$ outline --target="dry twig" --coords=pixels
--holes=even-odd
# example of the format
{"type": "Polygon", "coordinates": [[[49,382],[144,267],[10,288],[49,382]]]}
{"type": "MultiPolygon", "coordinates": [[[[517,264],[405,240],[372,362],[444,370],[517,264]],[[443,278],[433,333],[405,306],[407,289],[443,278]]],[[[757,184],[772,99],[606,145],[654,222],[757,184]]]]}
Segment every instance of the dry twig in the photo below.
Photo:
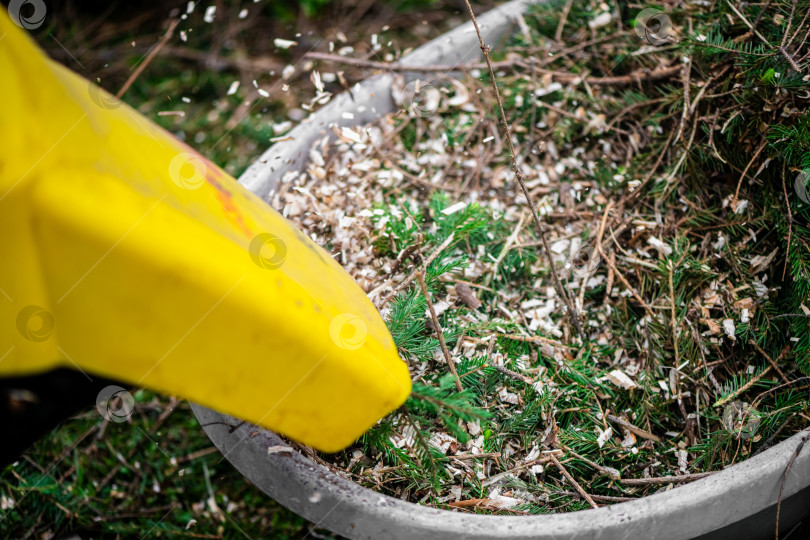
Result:
{"type": "Polygon", "coordinates": [[[553,279],[555,288],[559,296],[564,299],[567,305],[569,318],[578,336],[584,336],[579,319],[579,315],[570,296],[563,286],[556,271],[547,238],[545,225],[540,222],[539,215],[523,178],[523,174],[517,162],[515,149],[510,128],[503,107],[503,102],[497,84],[492,64],[489,58],[489,50],[483,40],[476,18],[469,0],[464,0],[471,18],[488,68],[491,83],[498,105],[500,115],[508,145],[511,159],[511,165],[529,207],[540,238],[543,243],[544,251],[553,279]]]}
{"type": "Polygon", "coordinates": [[[656,442],[660,442],[661,441],[660,437],[640,428],[621,418],[608,414],[607,417],[611,422],[613,422],[637,435],[642,438],[656,442]]]}
{"type": "Polygon", "coordinates": [[[786,273],[790,252],[792,233],[792,227],[793,219],[790,201],[787,193],[785,176],[786,172],[786,166],[783,162],[782,175],[782,185],[788,217],[788,232],[786,252],[781,279],[784,281],[786,273]]]}
{"type": "Polygon", "coordinates": [[[779,523],[783,491],[786,479],[791,467],[807,442],[810,438],[810,434],[803,436],[791,457],[785,469],[780,487],[777,506],[775,529],[775,540],[778,540],[779,536],[779,523]]]}
{"type": "Polygon", "coordinates": [[[764,356],[771,365],[777,372],[785,383],[788,383],[789,381],[787,377],[778,366],[778,364],[757,344],[752,338],[748,343],[755,347],[758,352],[764,356]]]}
{"type": "MultiPolygon", "coordinates": [[[[519,67],[523,69],[536,69],[538,73],[550,75],[553,80],[562,83],[578,83],[583,82],[590,85],[619,86],[666,78],[681,70],[680,66],[670,66],[665,68],[649,69],[641,69],[626,75],[614,76],[595,77],[560,71],[548,70],[537,67],[533,68],[531,63],[518,58],[515,58],[489,63],[493,70],[519,67]]],[[[477,69],[488,69],[488,63],[448,64],[431,64],[415,66],[392,62],[384,62],[341,56],[336,54],[316,52],[307,52],[304,57],[313,59],[390,72],[435,73],[466,72],[477,69]]],[[[484,57],[489,61],[488,56],[484,57]]]]}
{"type": "Polygon", "coordinates": [[[568,480],[575,488],[580,495],[594,508],[598,508],[598,506],[593,499],[569,473],[556,457],[554,454],[548,454],[551,460],[560,471],[568,480]]]}
{"type": "Polygon", "coordinates": [[[656,477],[633,479],[621,479],[620,482],[625,485],[642,485],[665,484],[670,484],[690,482],[696,480],[712,475],[715,472],[705,472],[701,473],[696,473],[673,476],[661,477],[656,477]]]}
{"type": "MultiPolygon", "coordinates": [[[[399,292],[409,285],[416,277],[420,270],[419,268],[411,273],[408,277],[396,286],[388,296],[381,300],[377,308],[381,309],[399,292]]],[[[422,266],[426,268],[454,241],[455,234],[451,233],[424,261],[422,266]]],[[[381,290],[390,285],[390,279],[367,294],[369,298],[381,290]]]]}
{"type": "Polygon", "coordinates": [[[450,354],[443,336],[443,332],[430,297],[430,295],[424,279],[424,269],[420,269],[416,274],[421,290],[425,298],[431,317],[435,329],[440,343],[441,349],[446,360],[448,366],[455,379],[455,384],[458,391],[463,392],[463,387],[461,381],[457,372],[455,364],[450,354]]]}
{"type": "Polygon", "coordinates": [[[150,50],[145,59],[138,66],[126,81],[119,91],[115,95],[116,98],[121,99],[122,97],[130,87],[166,44],[173,34],[175,29],[179,23],[181,19],[175,19],[170,23],[169,27],[161,39],[154,48],[150,50]]]}
{"type": "Polygon", "coordinates": [[[773,366],[769,365],[758,375],[754,377],[745,384],[727,396],[715,402],[713,406],[719,407],[727,403],[746,391],[769,373],[773,366]]]}

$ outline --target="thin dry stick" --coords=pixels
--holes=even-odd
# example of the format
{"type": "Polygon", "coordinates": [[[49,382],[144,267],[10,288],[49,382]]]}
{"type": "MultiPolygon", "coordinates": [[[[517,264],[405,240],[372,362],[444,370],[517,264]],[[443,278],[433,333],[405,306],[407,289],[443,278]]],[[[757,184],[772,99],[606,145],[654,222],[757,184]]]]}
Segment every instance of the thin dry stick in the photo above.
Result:
{"type": "Polygon", "coordinates": [[[793,0],[790,14],[785,32],[783,33],[783,37],[780,45],[778,48],[779,51],[797,72],[801,71],[800,67],[796,63],[790,54],[787,52],[786,45],[787,38],[791,30],[794,15],[797,2],[797,0],[793,0]]]}
{"type": "MultiPolygon", "coordinates": [[[[590,256],[594,259],[587,261],[586,266],[587,271],[585,276],[582,277],[582,281],[578,298],[577,306],[584,308],[587,285],[591,275],[594,273],[599,261],[600,253],[591,251],[590,256]]],[[[604,234],[604,228],[600,228],[598,232],[599,236],[604,234]]],[[[596,240],[601,242],[601,237],[596,240]]]]}
{"type": "MultiPolygon", "coordinates": [[[[810,379],[810,377],[801,377],[787,383],[771,388],[759,394],[752,402],[751,407],[756,408],[761,399],[768,394],[781,389],[787,386],[810,379]]],[[[800,388],[799,390],[802,390],[810,388],[810,384],[800,388]]]]}
{"type": "Polygon", "coordinates": [[[802,71],[800,67],[793,58],[787,51],[785,47],[778,47],[778,49],[782,55],[788,62],[795,71],[801,73],[802,71]]]}
{"type": "Polygon", "coordinates": [[[490,453],[470,454],[461,454],[457,455],[447,456],[446,459],[465,460],[486,459],[493,458],[497,458],[501,457],[501,452],[488,452],[490,453]]]}
{"type": "Polygon", "coordinates": [[[129,88],[149,64],[165,45],[171,37],[180,20],[175,18],[170,24],[166,32],[156,46],[149,52],[144,60],[130,76],[120,90],[116,93],[115,97],[119,99],[124,95],[129,88]]]}
{"type": "Polygon", "coordinates": [[[767,0],[767,1],[758,14],[752,25],[755,29],[758,26],[762,18],[768,11],[770,7],[773,0],[767,0]]]}
{"type": "Polygon", "coordinates": [[[533,381],[528,377],[521,374],[515,371],[509,369],[503,366],[497,365],[493,365],[497,371],[509,377],[524,383],[528,384],[532,384],[533,381]]]}
{"type": "Polygon", "coordinates": [[[59,456],[54,460],[51,463],[45,470],[50,471],[56,467],[60,462],[66,458],[69,453],[73,451],[76,447],[88,437],[99,429],[98,425],[95,425],[90,428],[61,452],[59,456]]]}
{"type": "Polygon", "coordinates": [[[531,343],[547,343],[552,345],[571,349],[572,347],[561,343],[555,340],[542,336],[525,336],[514,334],[499,333],[497,336],[516,341],[531,343]]]}
{"type": "Polygon", "coordinates": [[[678,342],[676,315],[676,304],[673,281],[673,275],[674,271],[671,259],[668,263],[668,277],[671,300],[671,324],[675,357],[675,364],[676,366],[680,365],[678,342]]]}
{"type": "Polygon", "coordinates": [[[489,342],[487,346],[486,355],[487,361],[490,361],[491,358],[496,344],[496,338],[495,336],[491,336],[489,342]]]}
{"type": "Polygon", "coordinates": [[[503,104],[497,84],[492,64],[489,57],[488,49],[483,40],[476,18],[469,0],[464,0],[475,29],[484,58],[488,68],[491,84],[499,107],[499,111],[510,153],[512,169],[525,197],[544,248],[545,254],[552,274],[555,287],[558,295],[565,300],[568,308],[568,314],[572,324],[578,336],[583,337],[583,334],[578,313],[570,297],[564,288],[557,274],[546,235],[545,226],[540,221],[537,209],[532,201],[530,193],[524,181],[522,172],[517,163],[516,154],[510,128],[503,108],[503,104]]]}
{"type": "Polygon", "coordinates": [[[810,434],[803,437],[790,459],[785,469],[780,487],[779,495],[777,504],[776,523],[775,540],[778,540],[779,536],[779,522],[781,507],[784,485],[791,467],[806,443],[810,438],[810,434]]]}
{"type": "Polygon", "coordinates": [[[607,263],[609,267],[609,271],[607,277],[604,299],[603,300],[603,304],[607,303],[610,297],[613,286],[615,279],[615,273],[612,267],[615,267],[616,259],[616,255],[615,251],[610,251],[610,257],[607,263]]]}
{"type": "MultiPolygon", "coordinates": [[[[415,279],[419,269],[417,269],[404,280],[394,288],[388,296],[381,300],[377,308],[380,309],[388,303],[395,295],[406,287],[415,279]]],[[[424,261],[423,266],[426,267],[442,253],[454,240],[455,233],[451,233],[434,252],[431,253],[424,261]]],[[[387,281],[367,294],[371,298],[376,292],[389,285],[390,280],[387,281]]]]}
{"type": "Polygon", "coordinates": [[[683,98],[684,102],[683,111],[681,116],[680,125],[675,139],[683,140],[684,130],[686,121],[689,115],[690,107],[689,108],[690,94],[691,68],[692,62],[691,55],[683,65],[682,74],[682,79],[684,90],[684,94],[683,98]]]}
{"type": "MultiPolygon", "coordinates": [[[[488,482],[493,483],[497,480],[515,472],[531,467],[535,465],[545,465],[550,461],[550,457],[543,457],[523,463],[511,469],[506,470],[502,472],[492,476],[487,479],[488,482]]],[[[553,452],[561,453],[562,451],[558,449],[554,449],[553,452]]]]}
{"type": "MultiPolygon", "coordinates": [[[[787,43],[783,43],[784,47],[786,48],[790,47],[793,41],[797,36],[807,20],[808,16],[810,15],[810,11],[806,11],[805,15],[800,24],[796,28],[796,30],[793,35],[787,43]]],[[[799,43],[803,44],[806,43],[806,39],[799,43]]]]}
{"type": "Polygon", "coordinates": [[[729,6],[738,16],[749,28],[754,34],[768,46],[770,46],[768,40],[763,37],[748,20],[729,0],[726,0],[726,2],[729,6]]]}
{"type": "Polygon", "coordinates": [[[220,450],[216,447],[212,446],[198,451],[193,452],[183,457],[178,458],[177,461],[179,463],[183,463],[192,461],[210,454],[218,452],[220,450]]]}
{"type": "Polygon", "coordinates": [[[554,454],[549,454],[550,459],[560,471],[569,481],[575,488],[580,495],[594,508],[599,508],[593,499],[581,486],[568,472],[563,465],[559,461],[554,454]]]}
{"type": "Polygon", "coordinates": [[[748,164],[743,171],[739,180],[736,188],[734,197],[734,201],[739,201],[739,192],[743,181],[748,171],[760,154],[764,149],[767,143],[766,139],[760,146],[748,164]]]}
{"type": "Polygon", "coordinates": [[[486,363],[482,364],[476,368],[472,369],[469,371],[460,375],[460,378],[463,378],[474,373],[476,373],[481,370],[486,368],[490,366],[486,363]]]}
{"type": "MultiPolygon", "coordinates": [[[[636,498],[628,497],[621,497],[590,494],[590,495],[595,501],[612,503],[610,502],[626,502],[636,500],[636,498]]],[[[553,494],[567,495],[571,496],[576,494],[574,492],[566,491],[562,491],[558,492],[554,492],[553,494]]]]}
{"type": "Polygon", "coordinates": [[[573,4],[573,0],[567,0],[567,1],[563,9],[563,12],[560,18],[555,34],[555,41],[560,42],[562,38],[562,34],[567,21],[568,15],[573,4]]]}
{"type": "MultiPolygon", "coordinates": [[[[526,145],[526,155],[529,154],[534,146],[534,139],[536,127],[537,99],[532,99],[531,118],[530,122],[528,142],[526,145]]],[[[530,72],[531,80],[530,95],[534,95],[537,88],[536,72],[535,67],[535,58],[531,57],[529,60],[530,64],[530,72]]]]}
{"type": "Polygon", "coordinates": [[[715,407],[719,407],[736,398],[737,396],[746,391],[750,388],[770,372],[773,367],[769,365],[757,376],[753,378],[747,383],[738,389],[727,396],[715,402],[713,406],[715,407]]]}
{"type": "Polygon", "coordinates": [[[614,423],[615,423],[642,438],[656,442],[662,441],[659,437],[647,431],[640,428],[621,418],[608,414],[607,419],[614,423]]]}
{"type": "Polygon", "coordinates": [[[424,296],[438,337],[442,351],[449,368],[455,379],[455,384],[458,391],[463,392],[463,388],[453,360],[446,345],[441,327],[428,291],[424,278],[424,270],[420,269],[416,274],[421,290],[424,296]]]}
{"type": "MultiPolygon", "coordinates": [[[[342,56],[335,54],[316,52],[309,52],[304,56],[312,59],[392,72],[446,73],[456,71],[467,71],[487,68],[487,63],[475,63],[451,65],[447,64],[433,64],[413,66],[392,62],[383,62],[342,56]]],[[[582,82],[592,85],[621,86],[646,81],[666,78],[679,72],[683,68],[677,65],[664,68],[652,69],[643,68],[626,75],[617,76],[593,77],[573,73],[544,69],[536,66],[537,73],[550,75],[554,81],[562,83],[573,83],[582,82]]],[[[527,69],[534,69],[534,62],[527,63],[521,59],[511,59],[492,63],[493,70],[515,67],[527,69]]]]}
{"type": "Polygon", "coordinates": [[[778,366],[776,362],[752,339],[748,341],[756,350],[766,358],[771,365],[777,372],[785,383],[789,383],[789,379],[787,377],[778,366]]]}
{"type": "Polygon", "coordinates": [[[582,81],[591,85],[605,85],[620,86],[637,83],[644,81],[654,80],[668,77],[677,73],[682,69],[677,65],[664,68],[654,69],[641,69],[627,75],[599,77],[584,77],[581,75],[571,73],[539,69],[539,71],[545,74],[551,74],[552,78],[558,82],[563,83],[568,83],[582,81]]]}
{"type": "Polygon", "coordinates": [[[608,264],[609,268],[645,310],[648,315],[653,316],[652,310],[649,306],[641,297],[615,265],[615,260],[607,257],[603,249],[601,239],[603,235],[610,209],[612,208],[613,202],[609,201],[605,209],[600,226],[600,232],[597,236],[597,250],[602,259],[608,264]]]}
{"type": "MultiPolygon", "coordinates": [[[[546,108],[561,115],[572,119],[578,121],[582,119],[575,114],[574,114],[566,110],[546,102],[540,102],[541,106],[546,108]]],[[[534,103],[537,103],[536,99],[534,103]]]]}
{"type": "Polygon", "coordinates": [[[467,508],[472,507],[487,506],[492,500],[488,498],[474,498],[447,503],[448,506],[455,508],[467,508]]]}
{"type": "Polygon", "coordinates": [[[611,478],[616,479],[620,479],[620,473],[617,469],[610,467],[605,467],[597,463],[592,461],[586,457],[579,454],[568,447],[564,447],[566,452],[570,453],[577,458],[587,463],[592,467],[598,470],[602,474],[611,478]]]}
{"type": "Polygon", "coordinates": [[[656,477],[633,479],[621,479],[620,482],[625,485],[640,485],[663,484],[669,484],[689,482],[703,478],[714,474],[714,472],[705,472],[701,473],[694,473],[675,476],[660,477],[656,477]]]}
{"type": "Polygon", "coordinates": [[[642,189],[652,178],[666,155],[666,150],[669,146],[675,133],[671,131],[667,140],[664,144],[654,165],[638,186],[630,193],[624,196],[620,202],[620,205],[628,199],[638,199],[642,191],[642,189]]]}
{"type": "Polygon", "coordinates": [[[782,174],[782,185],[785,198],[788,216],[788,232],[787,245],[784,266],[783,264],[782,280],[783,282],[785,278],[788,261],[792,236],[792,220],[793,222],[790,200],[787,193],[785,177],[786,169],[785,163],[783,163],[782,174]]]}

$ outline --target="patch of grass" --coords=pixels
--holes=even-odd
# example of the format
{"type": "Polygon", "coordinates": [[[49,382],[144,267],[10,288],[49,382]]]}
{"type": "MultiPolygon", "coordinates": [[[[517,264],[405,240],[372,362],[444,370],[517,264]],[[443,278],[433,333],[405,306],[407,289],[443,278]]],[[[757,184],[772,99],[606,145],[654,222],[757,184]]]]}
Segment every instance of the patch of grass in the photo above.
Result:
{"type": "Polygon", "coordinates": [[[251,485],[232,467],[212,445],[193,416],[187,403],[167,398],[143,390],[134,393],[136,405],[133,417],[127,423],[105,423],[97,411],[91,410],[67,421],[48,437],[38,442],[18,461],[3,472],[0,484],[0,499],[11,506],[0,513],[0,529],[6,537],[38,536],[69,531],[83,535],[158,537],[253,538],[269,535],[282,539],[301,539],[309,534],[311,525],[265,496],[251,485]]]}

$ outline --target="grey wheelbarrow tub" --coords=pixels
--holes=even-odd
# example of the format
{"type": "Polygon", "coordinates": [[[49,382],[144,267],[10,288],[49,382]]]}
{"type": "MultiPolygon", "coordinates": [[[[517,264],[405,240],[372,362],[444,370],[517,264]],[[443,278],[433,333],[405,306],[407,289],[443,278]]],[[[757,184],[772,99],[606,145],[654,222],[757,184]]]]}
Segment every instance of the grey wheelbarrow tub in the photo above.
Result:
{"type": "MultiPolygon", "coordinates": [[[[354,539],[577,539],[726,538],[736,540],[773,537],[778,496],[785,469],[806,430],[751,458],[700,480],[629,502],[569,513],[529,516],[499,516],[471,514],[437,509],[406,502],[366,489],[333,473],[288,447],[277,434],[194,404],[193,411],[211,440],[231,464],[264,493],[323,529],[354,539]]],[[[335,99],[289,133],[290,139],[273,145],[239,179],[251,191],[268,200],[284,173],[303,169],[311,143],[326,134],[329,125],[348,126],[365,124],[396,109],[390,93],[393,78],[389,73],[371,77],[335,99]]],[[[429,42],[401,60],[404,65],[455,65],[480,58],[480,47],[471,23],[467,23],[429,42]]],[[[810,441],[797,457],[784,481],[780,519],[782,536],[810,513],[810,441]]],[[[486,42],[491,43],[513,31],[515,19],[531,2],[516,0],[503,5],[478,18],[486,42]]]]}

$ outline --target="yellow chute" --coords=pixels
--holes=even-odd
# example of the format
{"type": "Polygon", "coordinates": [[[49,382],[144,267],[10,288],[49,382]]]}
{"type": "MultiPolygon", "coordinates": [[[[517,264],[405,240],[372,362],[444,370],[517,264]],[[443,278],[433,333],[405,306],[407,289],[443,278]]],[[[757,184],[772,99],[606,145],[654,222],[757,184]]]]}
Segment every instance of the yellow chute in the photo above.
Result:
{"type": "Polygon", "coordinates": [[[0,14],[0,128],[2,147],[0,168],[0,376],[28,374],[63,366],[177,395],[275,430],[326,452],[346,447],[381,417],[401,404],[410,392],[410,377],[379,314],[350,276],[325,251],[216,166],[95,85],[47,59],[22,29],[0,14]]]}

